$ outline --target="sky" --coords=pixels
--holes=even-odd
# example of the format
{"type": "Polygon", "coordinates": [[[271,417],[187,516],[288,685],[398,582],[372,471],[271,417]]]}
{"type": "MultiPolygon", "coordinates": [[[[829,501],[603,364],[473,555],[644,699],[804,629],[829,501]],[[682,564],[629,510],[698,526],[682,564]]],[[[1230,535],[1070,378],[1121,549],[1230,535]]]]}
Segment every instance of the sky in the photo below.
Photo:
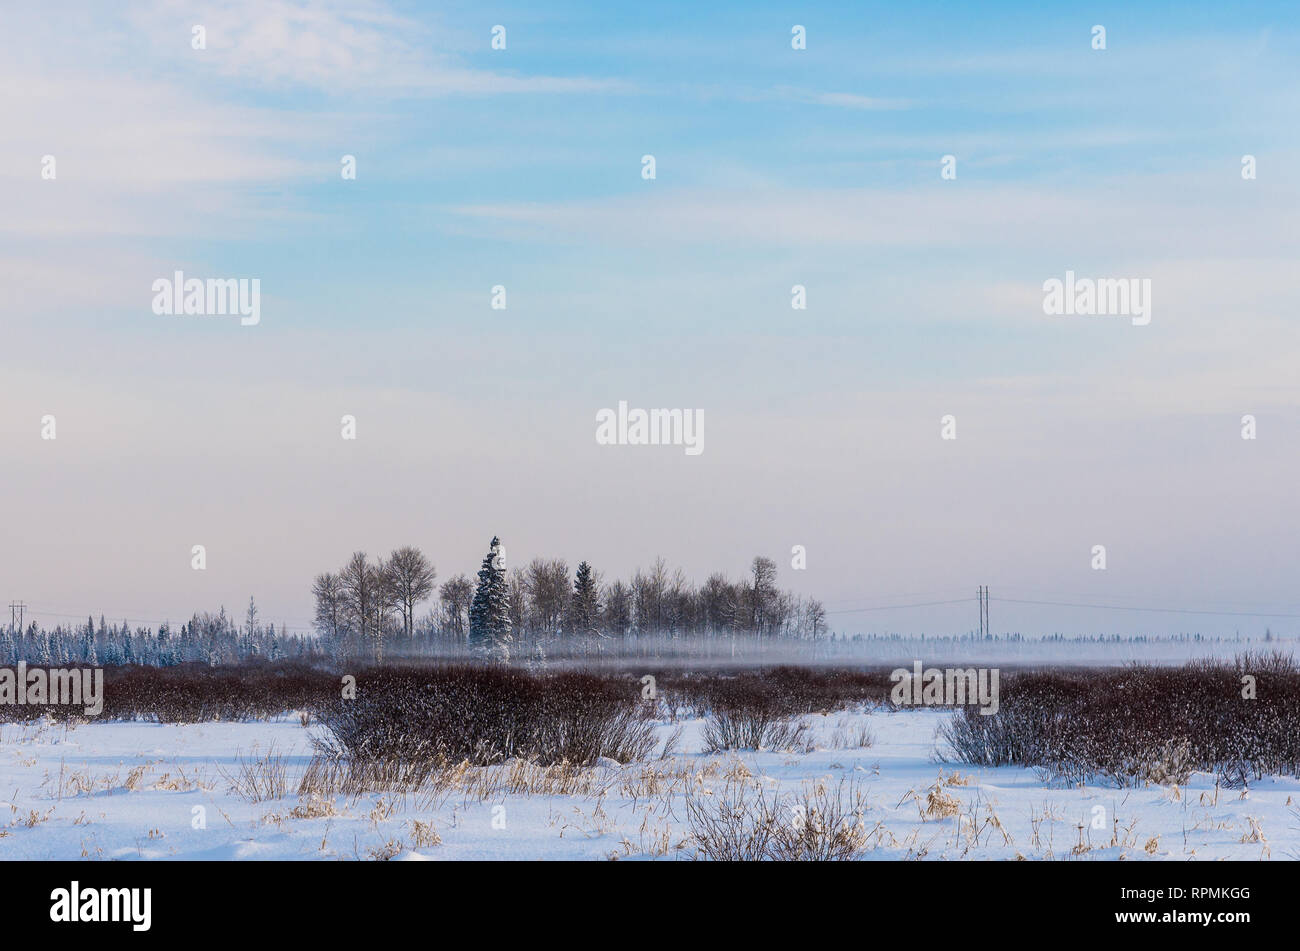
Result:
{"type": "Polygon", "coordinates": [[[355,552],[420,545],[445,578],[475,571],[495,533],[516,565],[538,556],[588,560],[612,580],[663,557],[698,582],[717,569],[739,577],[758,553],[777,560],[781,585],[824,602],[839,632],[963,633],[977,626],[975,587],[990,586],[992,630],[1044,633],[1300,632],[1295,474],[1300,466],[1300,329],[1294,273],[1300,242],[1300,18],[1290,4],[957,4],[432,4],[260,2],[8,5],[0,15],[0,595],[46,625],[91,614],[146,624],[258,600],[261,617],[300,631],[311,622],[310,580],[355,552]],[[596,443],[596,413],[619,405],[702,410],[705,450],[596,443]],[[1151,281],[1151,319],[1045,315],[1043,283],[1077,275],[1151,281]],[[154,280],[184,275],[260,281],[260,320],[154,313],[154,280]],[[206,569],[191,569],[193,545],[205,546],[206,569]],[[356,440],[342,439],[342,416],[356,418],[356,440]],[[941,418],[952,415],[957,438],[941,439],[941,418]]]}

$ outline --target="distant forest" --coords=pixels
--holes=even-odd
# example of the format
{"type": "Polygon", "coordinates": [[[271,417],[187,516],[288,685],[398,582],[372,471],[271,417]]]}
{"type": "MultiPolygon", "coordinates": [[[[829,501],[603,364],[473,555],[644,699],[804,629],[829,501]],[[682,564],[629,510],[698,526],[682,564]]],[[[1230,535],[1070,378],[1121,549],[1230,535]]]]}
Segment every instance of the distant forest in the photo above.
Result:
{"type": "Polygon", "coordinates": [[[551,644],[659,639],[744,638],[759,641],[821,640],[829,635],[822,603],[777,588],[775,561],[759,555],[739,581],[714,572],[700,586],[690,583],[681,569],[670,569],[662,557],[627,580],[607,581],[584,560],[573,571],[564,560],[535,558],[519,569],[508,568],[500,541],[494,537],[475,578],[460,573],[438,585],[436,568],[418,548],[406,546],[376,560],[358,551],[336,572],[325,572],[313,579],[314,633],[306,636],[262,622],[251,597],[242,624],[222,607],[218,613],[197,613],[177,628],[165,623],[155,629],[87,617],[85,624],[0,629],[0,664],[170,666],[182,663],[234,664],[249,660],[334,659],[368,656],[471,653],[501,659],[522,653],[535,655],[551,644]]]}
{"type": "Polygon", "coordinates": [[[719,573],[711,574],[701,586],[692,585],[680,569],[670,570],[662,557],[627,580],[608,582],[584,560],[572,572],[565,560],[535,558],[519,570],[508,568],[499,538],[493,538],[475,579],[458,573],[436,589],[436,569],[417,548],[404,547],[375,562],[359,551],[337,572],[318,575],[313,585],[316,631],[326,640],[355,649],[364,643],[381,656],[385,646],[416,642],[435,643],[490,654],[508,654],[510,644],[535,645],[566,638],[621,639],[640,636],[702,638],[741,635],[758,639],[815,639],[827,636],[826,615],[821,603],[777,588],[775,562],[763,556],[753,558],[748,576],[736,582],[719,573]],[[419,616],[419,605],[431,602],[434,608],[419,616]]]}

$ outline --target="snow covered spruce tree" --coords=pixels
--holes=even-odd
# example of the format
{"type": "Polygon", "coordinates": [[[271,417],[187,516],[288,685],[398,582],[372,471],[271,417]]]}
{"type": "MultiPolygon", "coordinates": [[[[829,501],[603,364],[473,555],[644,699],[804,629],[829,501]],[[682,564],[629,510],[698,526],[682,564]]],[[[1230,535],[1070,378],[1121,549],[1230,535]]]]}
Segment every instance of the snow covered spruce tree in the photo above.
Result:
{"type": "Polygon", "coordinates": [[[599,600],[598,583],[590,564],[583,560],[576,570],[573,593],[570,603],[570,632],[577,635],[590,635],[599,633],[601,608],[599,600]]]}
{"type": "Polygon", "coordinates": [[[506,576],[505,557],[498,537],[494,536],[489,550],[478,573],[478,582],[469,611],[469,645],[475,652],[503,661],[508,661],[511,636],[511,625],[509,609],[509,594],[506,576]]]}
{"type": "Polygon", "coordinates": [[[89,627],[83,632],[82,645],[82,659],[87,665],[92,667],[97,666],[99,662],[93,630],[89,627]]]}

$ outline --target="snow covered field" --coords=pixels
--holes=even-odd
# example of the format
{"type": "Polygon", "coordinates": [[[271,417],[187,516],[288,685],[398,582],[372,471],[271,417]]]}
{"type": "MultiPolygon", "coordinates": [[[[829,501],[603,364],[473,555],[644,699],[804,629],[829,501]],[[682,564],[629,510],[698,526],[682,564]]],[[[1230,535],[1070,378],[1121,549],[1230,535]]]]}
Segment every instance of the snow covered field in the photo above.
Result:
{"type": "Polygon", "coordinates": [[[659,725],[661,741],[683,728],[673,755],[650,763],[608,764],[562,777],[517,763],[466,772],[452,787],[433,793],[298,798],[295,791],[311,757],[310,731],[294,716],[269,722],[174,725],[122,723],[2,725],[0,733],[0,859],[25,859],[527,859],[694,858],[685,804],[688,788],[703,803],[736,782],[780,794],[783,813],[802,789],[855,790],[864,796],[862,822],[869,859],[1288,859],[1300,852],[1300,779],[1276,777],[1242,790],[1215,789],[1214,777],[1198,773],[1187,786],[1127,790],[1102,787],[1053,788],[1031,769],[972,769],[937,761],[935,729],[951,713],[914,710],[831,713],[806,717],[814,743],[809,753],[703,753],[699,719],[659,725]],[[255,803],[231,791],[230,775],[272,750],[285,757],[288,793],[255,803]],[[871,748],[854,748],[865,726],[875,737],[871,748]]]}

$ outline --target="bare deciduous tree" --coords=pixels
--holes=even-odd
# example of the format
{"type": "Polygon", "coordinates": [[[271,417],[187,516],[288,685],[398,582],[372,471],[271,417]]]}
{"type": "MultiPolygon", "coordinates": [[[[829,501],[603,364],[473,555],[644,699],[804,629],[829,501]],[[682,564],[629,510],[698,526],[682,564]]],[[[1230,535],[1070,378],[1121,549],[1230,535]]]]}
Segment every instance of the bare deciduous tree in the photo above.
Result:
{"type": "Polygon", "coordinates": [[[553,637],[561,631],[567,614],[570,595],[569,571],[565,562],[560,559],[534,559],[524,572],[524,584],[528,601],[526,620],[529,633],[543,637],[553,637]]]}
{"type": "Polygon", "coordinates": [[[354,553],[339,575],[344,598],[345,611],[349,622],[362,639],[375,638],[377,642],[377,655],[382,657],[381,632],[378,627],[381,582],[378,569],[369,562],[365,553],[359,551],[354,553]]]}
{"type": "Polygon", "coordinates": [[[316,629],[332,638],[336,638],[343,633],[343,587],[336,574],[326,573],[317,575],[312,584],[312,595],[316,600],[316,629]]]}
{"type": "Polygon", "coordinates": [[[455,642],[460,643],[466,640],[468,629],[468,613],[474,590],[474,585],[466,575],[460,574],[450,579],[442,585],[439,597],[443,607],[442,618],[443,629],[455,642]]]}
{"type": "Polygon", "coordinates": [[[619,579],[605,589],[603,619],[603,629],[612,636],[621,637],[627,635],[632,625],[633,598],[631,589],[619,579]]]}
{"type": "Polygon", "coordinates": [[[419,549],[411,546],[405,546],[394,551],[386,563],[384,572],[390,592],[395,599],[401,613],[403,636],[409,640],[413,634],[416,605],[428,599],[433,591],[436,578],[436,570],[419,549]]]}
{"type": "Polygon", "coordinates": [[[777,570],[774,560],[761,556],[756,556],[751,565],[752,586],[750,590],[750,629],[760,637],[771,628],[776,591],[775,584],[777,570]]]}
{"type": "Polygon", "coordinates": [[[524,632],[528,605],[527,587],[518,570],[509,573],[507,585],[507,607],[511,629],[520,633],[524,632]]]}

